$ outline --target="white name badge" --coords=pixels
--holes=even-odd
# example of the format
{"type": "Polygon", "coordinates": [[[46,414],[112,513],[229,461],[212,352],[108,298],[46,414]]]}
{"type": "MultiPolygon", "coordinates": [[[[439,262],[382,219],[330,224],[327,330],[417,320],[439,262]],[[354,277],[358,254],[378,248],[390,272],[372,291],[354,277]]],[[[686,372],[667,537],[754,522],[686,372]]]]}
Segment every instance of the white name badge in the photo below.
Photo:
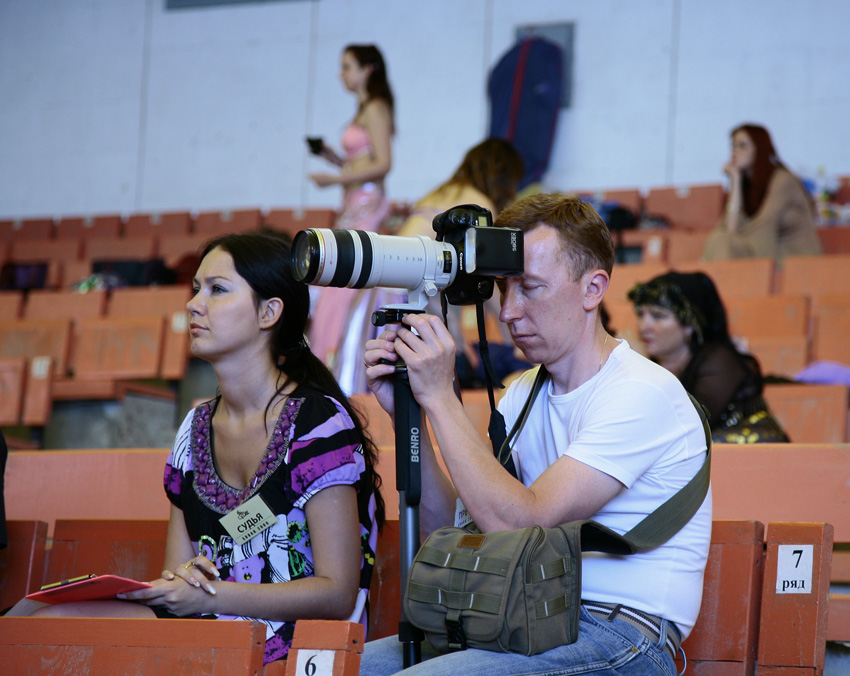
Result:
{"type": "Polygon", "coordinates": [[[258,494],[219,519],[222,525],[238,545],[243,545],[257,535],[269,528],[277,522],[277,518],[258,494]]]}
{"type": "Polygon", "coordinates": [[[464,506],[460,499],[458,497],[456,504],[455,518],[454,523],[455,527],[461,528],[466,526],[473,522],[473,520],[471,516],[464,506]]]}

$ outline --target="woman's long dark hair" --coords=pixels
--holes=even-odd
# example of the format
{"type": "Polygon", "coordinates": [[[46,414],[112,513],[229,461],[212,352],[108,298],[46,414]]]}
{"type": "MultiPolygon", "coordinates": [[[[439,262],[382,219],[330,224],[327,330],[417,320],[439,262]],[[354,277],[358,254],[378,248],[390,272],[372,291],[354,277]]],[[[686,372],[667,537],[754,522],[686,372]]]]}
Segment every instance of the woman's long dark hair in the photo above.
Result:
{"type": "Polygon", "coordinates": [[[758,211],[765,197],[770,179],[777,169],[786,168],[779,158],[769,133],[763,126],[752,124],[743,124],[734,129],[731,133],[732,138],[738,132],[745,132],[755,146],[755,157],[752,169],[749,173],[744,175],[742,184],[744,201],[743,207],[746,214],[751,217],[758,211]]]}
{"type": "Polygon", "coordinates": [[[290,263],[290,243],[285,237],[266,233],[243,233],[220,236],[209,241],[203,247],[201,259],[214,249],[219,248],[231,255],[237,273],[252,287],[256,303],[271,298],[282,298],[284,306],[283,314],[273,329],[269,343],[272,359],[284,377],[278,379],[275,395],[270,400],[266,410],[291,382],[307,386],[338,401],[350,416],[362,445],[367,477],[374,489],[376,505],[376,518],[379,526],[383,524],[385,516],[384,502],[380,491],[381,479],[375,470],[378,450],[366,431],[359,415],[353,408],[330,371],[310,350],[304,336],[310,305],[308,286],[293,279],[290,263]]]}
{"type": "Polygon", "coordinates": [[[383,99],[389,106],[391,117],[394,117],[394,97],[389,83],[387,71],[384,59],[379,49],[374,45],[368,45],[350,44],[344,48],[343,53],[350,53],[361,67],[371,66],[372,70],[367,81],[367,89],[368,97],[361,107],[373,99],[383,99]]]}

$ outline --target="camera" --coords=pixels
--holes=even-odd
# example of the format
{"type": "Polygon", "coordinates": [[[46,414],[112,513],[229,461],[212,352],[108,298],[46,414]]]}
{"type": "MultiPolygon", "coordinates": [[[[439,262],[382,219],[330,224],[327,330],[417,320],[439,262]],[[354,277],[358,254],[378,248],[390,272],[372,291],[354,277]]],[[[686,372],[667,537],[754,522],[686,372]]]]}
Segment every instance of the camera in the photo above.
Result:
{"type": "Polygon", "coordinates": [[[310,229],[298,232],[293,240],[291,264],[294,277],[299,281],[314,285],[356,288],[388,287],[408,290],[408,303],[384,306],[384,313],[372,317],[374,323],[400,322],[404,314],[423,311],[431,297],[444,290],[448,302],[454,305],[469,305],[485,301],[493,294],[494,278],[521,275],[524,268],[522,232],[515,228],[497,228],[492,226],[492,214],[478,205],[462,205],[437,215],[432,224],[437,236],[437,242],[425,236],[407,237],[377,234],[358,230],[310,229]]]}

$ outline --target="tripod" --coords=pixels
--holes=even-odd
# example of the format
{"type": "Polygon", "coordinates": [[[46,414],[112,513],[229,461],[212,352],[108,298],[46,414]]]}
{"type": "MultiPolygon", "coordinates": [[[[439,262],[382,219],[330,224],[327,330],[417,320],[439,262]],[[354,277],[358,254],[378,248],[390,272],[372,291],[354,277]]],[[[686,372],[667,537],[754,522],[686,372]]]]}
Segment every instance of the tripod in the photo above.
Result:
{"type": "MultiPolygon", "coordinates": [[[[421,495],[421,474],[420,455],[423,430],[420,406],[413,396],[406,364],[400,360],[394,364],[395,370],[393,378],[396,467],[396,487],[399,494],[400,568],[401,590],[404,594],[410,568],[419,548],[419,507],[421,495]]],[[[495,408],[493,393],[494,380],[501,387],[490,364],[484,325],[483,303],[479,302],[476,306],[479,331],[479,342],[481,354],[485,364],[485,371],[492,414],[489,430],[494,452],[499,455],[506,436],[504,420],[495,408]]],[[[402,605],[398,636],[402,646],[404,669],[421,662],[421,644],[424,638],[424,633],[407,619],[402,605]]],[[[388,323],[400,323],[404,315],[418,310],[383,308],[372,315],[372,323],[376,326],[382,326],[388,323]]],[[[514,477],[517,473],[509,456],[503,463],[514,477]]]]}
{"type": "MultiPolygon", "coordinates": [[[[408,572],[419,547],[419,506],[421,495],[421,475],[420,456],[422,433],[421,409],[412,394],[406,364],[399,360],[395,365],[395,372],[393,377],[396,468],[396,486],[399,496],[400,579],[402,594],[406,586],[408,572]]],[[[403,651],[403,667],[407,668],[421,662],[421,643],[424,638],[422,631],[410,623],[406,617],[402,606],[398,635],[403,651]]],[[[400,323],[404,315],[414,310],[394,308],[383,308],[372,315],[372,325],[382,326],[388,323],[400,323]]]]}
{"type": "MultiPolygon", "coordinates": [[[[421,494],[420,446],[421,442],[421,408],[412,395],[406,365],[397,363],[394,378],[395,440],[396,450],[396,485],[399,495],[400,567],[402,593],[406,587],[408,572],[419,547],[419,505],[421,494]]],[[[402,606],[398,637],[403,646],[403,667],[407,668],[421,661],[421,643],[424,637],[422,631],[411,624],[407,619],[402,606]]]]}

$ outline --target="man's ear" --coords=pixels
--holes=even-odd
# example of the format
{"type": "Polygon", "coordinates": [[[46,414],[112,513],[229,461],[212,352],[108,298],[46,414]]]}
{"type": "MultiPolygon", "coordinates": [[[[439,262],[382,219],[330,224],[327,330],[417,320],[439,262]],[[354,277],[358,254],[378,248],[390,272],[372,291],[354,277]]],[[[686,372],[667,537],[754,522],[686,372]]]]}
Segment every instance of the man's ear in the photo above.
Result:
{"type": "Polygon", "coordinates": [[[260,305],[259,312],[259,316],[260,328],[264,329],[273,327],[278,322],[282,315],[284,307],[283,300],[275,296],[274,298],[263,300],[260,305]]]}
{"type": "Polygon", "coordinates": [[[607,272],[601,269],[597,269],[586,274],[584,278],[585,286],[583,306],[585,310],[591,310],[599,306],[602,300],[610,282],[610,278],[607,272]]]}

